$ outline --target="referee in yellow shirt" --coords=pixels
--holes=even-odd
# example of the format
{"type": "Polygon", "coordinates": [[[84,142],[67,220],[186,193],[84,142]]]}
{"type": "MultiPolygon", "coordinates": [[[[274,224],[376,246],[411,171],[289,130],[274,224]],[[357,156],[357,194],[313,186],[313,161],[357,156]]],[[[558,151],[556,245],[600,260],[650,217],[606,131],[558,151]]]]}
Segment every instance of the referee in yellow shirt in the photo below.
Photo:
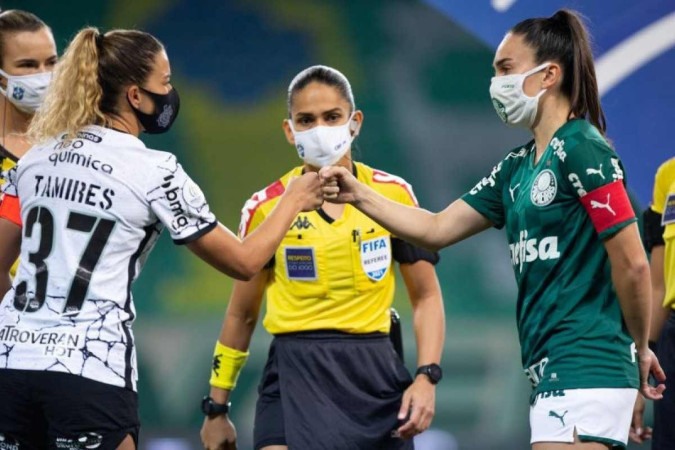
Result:
{"type": "MultiPolygon", "coordinates": [[[[350,205],[325,204],[315,212],[299,214],[267,268],[248,282],[236,282],[214,356],[210,395],[203,400],[202,409],[207,416],[200,435],[206,449],[236,448],[236,432],[227,415],[229,395],[243,366],[264,293],[267,297],[267,313],[262,324],[274,337],[259,389],[254,432],[255,450],[310,449],[414,449],[412,437],[428,428],[434,414],[435,386],[442,377],[440,362],[445,332],[443,302],[434,267],[439,255],[401,241],[350,205]],[[389,340],[390,308],[394,294],[394,261],[398,262],[412,304],[417,345],[418,367],[413,381],[389,340]]],[[[400,178],[351,160],[351,143],[360,131],[364,114],[356,109],[349,81],[337,70],[324,66],[313,66],[297,74],[288,90],[289,118],[282,124],[288,142],[296,147],[304,163],[254,195],[243,207],[239,236],[249,235],[273,209],[290,178],[327,165],[339,164],[351,169],[357,178],[391,199],[410,205],[417,205],[411,186],[400,178]]]]}
{"type": "MultiPolygon", "coordinates": [[[[644,239],[647,250],[651,252],[651,269],[653,300],[652,318],[650,334],[650,346],[655,346],[657,355],[668,380],[675,380],[675,315],[672,311],[675,307],[675,157],[662,164],[656,173],[652,203],[644,215],[644,239]]],[[[654,403],[654,424],[652,450],[675,450],[675,429],[672,425],[675,414],[675,390],[670,388],[664,391],[663,399],[654,403]]],[[[648,429],[642,427],[641,410],[637,414],[638,421],[633,430],[640,438],[648,437],[648,429]],[[635,428],[640,428],[643,432],[639,433],[635,428]]],[[[638,443],[643,439],[637,438],[638,443]]]]}

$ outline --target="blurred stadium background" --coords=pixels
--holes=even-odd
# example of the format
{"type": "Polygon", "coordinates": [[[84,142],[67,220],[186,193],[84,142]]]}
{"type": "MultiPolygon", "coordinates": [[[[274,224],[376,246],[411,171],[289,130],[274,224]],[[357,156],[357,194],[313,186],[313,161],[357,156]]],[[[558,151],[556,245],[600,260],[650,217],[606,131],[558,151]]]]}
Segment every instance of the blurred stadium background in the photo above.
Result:
{"type": "MultiPolygon", "coordinates": [[[[76,30],[85,25],[113,28],[140,28],[153,33],[166,44],[182,105],[180,118],[168,136],[144,138],[149,146],[173,151],[202,187],[219,219],[233,230],[237,227],[240,207],[249,196],[298,163],[294,149],[286,144],[280,126],[285,114],[285,92],[290,79],[304,67],[320,63],[337,67],[351,79],[358,107],[365,112],[365,125],[358,142],[357,159],[401,176],[413,183],[422,206],[438,211],[484,176],[508,149],[526,140],[526,133],[502,126],[491,107],[488,90],[493,52],[507,28],[525,17],[551,15],[559,6],[573,7],[589,16],[611,137],[627,166],[629,186],[643,207],[648,203],[654,171],[660,162],[675,153],[671,134],[675,100],[672,78],[675,67],[675,0],[548,0],[426,0],[336,1],[302,0],[0,0],[2,9],[20,8],[35,12],[53,28],[60,53],[76,30]]],[[[445,250],[437,270],[443,286],[448,322],[443,366],[447,377],[438,387],[434,431],[417,444],[420,450],[529,449],[528,383],[522,374],[515,325],[515,286],[503,234],[490,230],[481,237],[445,250]]],[[[199,448],[200,399],[207,391],[211,355],[232,282],[163,237],[133,290],[139,315],[135,327],[139,351],[142,430],[141,450],[182,450],[199,448]]],[[[265,360],[269,337],[260,326],[253,341],[251,356],[233,396],[233,419],[238,428],[241,449],[251,449],[252,422],[257,382],[265,360]]],[[[415,358],[409,305],[401,288],[394,304],[403,315],[408,367],[414,370],[415,358]]]]}

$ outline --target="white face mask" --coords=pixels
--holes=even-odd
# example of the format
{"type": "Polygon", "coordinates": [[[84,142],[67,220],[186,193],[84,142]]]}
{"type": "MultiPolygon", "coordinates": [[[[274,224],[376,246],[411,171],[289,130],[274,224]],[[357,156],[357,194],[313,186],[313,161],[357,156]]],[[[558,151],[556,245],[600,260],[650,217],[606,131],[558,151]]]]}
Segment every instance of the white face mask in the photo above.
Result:
{"type": "Polygon", "coordinates": [[[523,85],[527,77],[542,70],[552,63],[546,62],[524,73],[520,74],[505,75],[491,78],[490,93],[493,105],[497,113],[504,123],[530,128],[534,123],[536,116],[540,97],[546,92],[545,88],[532,98],[526,95],[523,90],[523,85]]]}
{"type": "Polygon", "coordinates": [[[0,75],[7,79],[7,88],[3,89],[0,85],[0,92],[13,104],[19,109],[26,113],[33,114],[41,105],[44,99],[48,87],[52,79],[52,72],[45,72],[20,76],[14,76],[0,70],[0,75]]]}
{"type": "Polygon", "coordinates": [[[301,159],[307,164],[320,168],[331,165],[339,161],[349,149],[352,141],[354,137],[351,132],[355,129],[356,124],[353,120],[354,114],[353,112],[345,124],[337,126],[317,126],[305,131],[295,131],[291,120],[287,121],[294,135],[296,148],[301,159]]]}

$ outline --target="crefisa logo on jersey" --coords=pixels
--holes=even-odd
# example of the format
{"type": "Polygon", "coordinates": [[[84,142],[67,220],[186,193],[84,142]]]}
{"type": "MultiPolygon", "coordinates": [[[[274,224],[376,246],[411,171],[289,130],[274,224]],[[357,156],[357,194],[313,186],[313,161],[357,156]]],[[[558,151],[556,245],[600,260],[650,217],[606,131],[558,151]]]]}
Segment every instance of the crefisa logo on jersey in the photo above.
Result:
{"type": "Polygon", "coordinates": [[[387,273],[391,264],[391,248],[389,236],[376,238],[362,241],[360,245],[360,252],[362,268],[368,277],[374,281],[379,281],[383,279],[387,273]]]}
{"type": "Polygon", "coordinates": [[[469,191],[471,195],[475,195],[483,189],[483,187],[488,186],[492,187],[496,185],[496,178],[502,167],[502,162],[499,162],[492,170],[491,174],[487,177],[485,177],[480,181],[469,191]]]}
{"type": "Polygon", "coordinates": [[[528,240],[528,230],[522,230],[519,235],[519,241],[515,243],[509,244],[512,264],[519,267],[519,271],[522,273],[524,264],[540,260],[548,260],[557,259],[561,256],[558,247],[558,236],[551,236],[545,237],[540,240],[533,238],[528,240]]]}

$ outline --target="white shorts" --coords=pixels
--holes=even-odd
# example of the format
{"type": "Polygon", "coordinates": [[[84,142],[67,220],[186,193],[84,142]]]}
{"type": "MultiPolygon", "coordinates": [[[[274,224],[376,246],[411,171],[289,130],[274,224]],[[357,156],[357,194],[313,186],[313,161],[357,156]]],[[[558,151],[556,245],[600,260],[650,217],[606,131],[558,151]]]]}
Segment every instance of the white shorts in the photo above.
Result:
{"type": "Polygon", "coordinates": [[[534,403],[530,408],[531,443],[546,442],[556,442],[573,443],[575,439],[575,431],[580,440],[606,443],[626,448],[632,414],[638,391],[632,388],[593,388],[591,389],[571,389],[538,394],[534,403]]]}

